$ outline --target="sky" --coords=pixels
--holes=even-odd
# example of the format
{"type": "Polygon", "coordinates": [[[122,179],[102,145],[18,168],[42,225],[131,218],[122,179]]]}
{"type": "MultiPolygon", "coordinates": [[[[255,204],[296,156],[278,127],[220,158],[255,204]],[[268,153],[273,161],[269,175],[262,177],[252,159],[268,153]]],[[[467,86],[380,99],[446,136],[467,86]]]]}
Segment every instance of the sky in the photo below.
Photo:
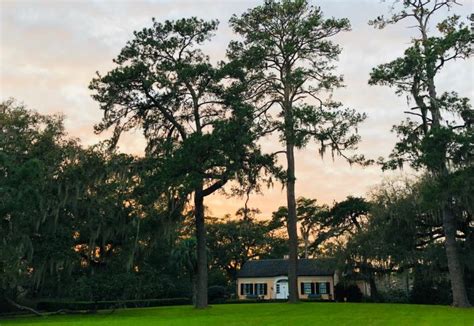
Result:
{"type": "MultiPolygon", "coordinates": [[[[227,43],[236,37],[228,26],[228,21],[232,14],[239,14],[261,3],[253,0],[136,0],[132,1],[116,0],[0,0],[0,101],[13,97],[30,108],[44,114],[64,114],[66,128],[70,136],[79,138],[85,146],[94,144],[108,136],[94,134],[92,127],[102,119],[99,104],[93,101],[88,86],[97,71],[105,73],[114,67],[112,60],[133,36],[133,31],[151,26],[152,16],[160,21],[195,16],[205,19],[218,19],[220,23],[216,36],[203,48],[213,61],[224,59],[227,43]]],[[[407,25],[390,26],[383,30],[376,30],[366,24],[369,20],[389,12],[389,3],[378,0],[321,0],[309,2],[321,7],[326,17],[349,18],[353,30],[332,38],[343,48],[337,69],[345,78],[345,87],[334,92],[334,99],[341,101],[345,106],[367,114],[369,118],[358,128],[362,139],[357,152],[373,159],[389,154],[396,140],[395,135],[390,132],[391,126],[401,121],[407,108],[407,97],[399,97],[388,87],[369,86],[367,81],[372,68],[379,64],[388,62],[402,55],[415,31],[407,25]]],[[[365,167],[351,166],[339,158],[333,159],[330,154],[321,159],[316,143],[296,152],[296,195],[317,199],[319,203],[331,204],[350,196],[364,196],[384,179],[411,172],[382,172],[379,166],[365,167]]],[[[463,96],[474,98],[473,59],[462,62],[456,62],[442,72],[437,81],[439,90],[455,90],[463,96]]],[[[258,195],[252,195],[248,206],[261,209],[261,217],[267,217],[287,200],[285,191],[279,183],[258,195]]],[[[216,194],[207,198],[206,205],[213,216],[231,214],[244,205],[244,200],[216,194]]],[[[119,144],[121,152],[139,155],[143,153],[144,141],[139,129],[124,136],[119,144]]],[[[474,11],[474,0],[460,0],[461,5],[451,11],[465,17],[474,11]]],[[[262,147],[268,151],[282,148],[277,139],[270,137],[261,141],[262,147]]],[[[437,19],[444,18],[442,13],[437,19]]]]}

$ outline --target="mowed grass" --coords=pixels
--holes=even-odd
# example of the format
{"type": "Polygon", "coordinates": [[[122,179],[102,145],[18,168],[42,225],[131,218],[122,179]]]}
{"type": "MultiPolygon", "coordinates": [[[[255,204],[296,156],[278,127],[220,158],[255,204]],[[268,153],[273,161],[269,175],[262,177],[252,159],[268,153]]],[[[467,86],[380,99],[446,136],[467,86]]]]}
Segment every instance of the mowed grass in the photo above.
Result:
{"type": "Polygon", "coordinates": [[[299,325],[385,325],[441,325],[445,326],[458,325],[474,326],[474,309],[459,309],[446,306],[430,306],[422,305],[331,303],[302,303],[293,305],[285,303],[268,303],[264,304],[238,304],[216,305],[204,310],[197,310],[190,306],[181,306],[118,310],[111,314],[106,312],[90,315],[67,315],[43,317],[18,317],[14,319],[0,319],[0,325],[112,325],[116,326],[125,325],[129,326],[150,325],[204,325],[208,326],[215,325],[299,325]]]}

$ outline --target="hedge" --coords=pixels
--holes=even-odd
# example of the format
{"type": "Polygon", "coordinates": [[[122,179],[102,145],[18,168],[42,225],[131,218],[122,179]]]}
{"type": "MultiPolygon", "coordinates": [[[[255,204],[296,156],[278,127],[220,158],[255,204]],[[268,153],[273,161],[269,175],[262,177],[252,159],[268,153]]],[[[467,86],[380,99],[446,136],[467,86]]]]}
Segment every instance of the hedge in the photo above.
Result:
{"type": "Polygon", "coordinates": [[[99,301],[95,302],[87,301],[69,301],[47,300],[39,301],[37,305],[37,310],[50,311],[55,311],[63,309],[72,310],[94,310],[118,308],[130,308],[147,307],[168,306],[187,305],[191,304],[191,300],[188,298],[168,298],[164,299],[133,300],[113,301],[99,301]]]}

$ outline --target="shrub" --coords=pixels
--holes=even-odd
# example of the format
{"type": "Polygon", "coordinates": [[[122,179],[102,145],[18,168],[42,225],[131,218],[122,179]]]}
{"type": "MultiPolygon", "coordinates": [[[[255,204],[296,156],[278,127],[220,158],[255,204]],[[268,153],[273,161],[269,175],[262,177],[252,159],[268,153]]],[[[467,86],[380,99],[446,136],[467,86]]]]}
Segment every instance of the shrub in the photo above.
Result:
{"type": "Polygon", "coordinates": [[[239,299],[228,299],[223,302],[219,302],[219,303],[228,304],[235,304],[262,303],[262,304],[269,303],[276,303],[287,302],[287,300],[285,299],[271,299],[267,300],[255,299],[247,299],[243,300],[239,299]]]}
{"type": "Polygon", "coordinates": [[[225,301],[228,297],[226,288],[223,286],[210,286],[208,289],[208,297],[209,303],[221,303],[225,301]]]}
{"type": "Polygon", "coordinates": [[[60,294],[52,297],[71,298],[76,301],[88,301],[129,300],[135,300],[174,297],[183,297],[187,295],[178,290],[171,279],[165,275],[161,275],[149,273],[125,273],[97,273],[93,275],[84,275],[78,278],[60,294]]]}
{"type": "Polygon", "coordinates": [[[150,307],[167,306],[186,305],[191,304],[190,298],[168,298],[164,299],[133,300],[115,301],[99,301],[95,302],[91,301],[39,301],[36,309],[48,311],[55,311],[63,309],[72,310],[94,310],[118,308],[127,308],[150,307]]]}
{"type": "Polygon", "coordinates": [[[391,290],[383,291],[384,292],[380,291],[378,293],[378,300],[379,302],[390,303],[409,303],[410,301],[410,297],[408,293],[404,290],[398,289],[389,289],[391,290]]]}
{"type": "Polygon", "coordinates": [[[437,281],[430,278],[424,278],[420,275],[416,275],[413,286],[410,296],[410,302],[418,304],[443,304],[447,305],[451,303],[452,300],[450,288],[450,284],[447,280],[437,281]]]}
{"type": "Polygon", "coordinates": [[[5,298],[0,297],[0,314],[14,312],[18,312],[19,310],[4,299],[5,298]]]}
{"type": "Polygon", "coordinates": [[[353,283],[338,283],[335,287],[335,297],[336,301],[360,302],[362,301],[363,295],[361,291],[357,285],[353,283]]]}

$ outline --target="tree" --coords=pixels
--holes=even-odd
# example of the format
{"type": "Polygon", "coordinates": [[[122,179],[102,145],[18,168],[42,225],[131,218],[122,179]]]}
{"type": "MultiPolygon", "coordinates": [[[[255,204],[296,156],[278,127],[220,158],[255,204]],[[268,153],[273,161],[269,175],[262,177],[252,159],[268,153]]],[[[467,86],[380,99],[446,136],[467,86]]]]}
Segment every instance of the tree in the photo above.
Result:
{"type": "Polygon", "coordinates": [[[195,305],[196,297],[196,289],[195,291],[196,283],[197,260],[196,253],[196,238],[185,238],[176,243],[173,249],[171,256],[174,265],[180,270],[185,271],[190,280],[190,282],[193,288],[193,302],[195,305]]]}
{"type": "Polygon", "coordinates": [[[456,92],[438,93],[436,78],[446,65],[457,59],[466,59],[472,55],[471,42],[474,36],[468,26],[461,22],[460,17],[455,15],[449,17],[436,25],[437,33],[429,34],[434,15],[444,9],[448,9],[457,4],[455,0],[424,1],[420,0],[403,0],[401,11],[395,13],[388,20],[382,16],[371,22],[374,26],[382,28],[386,25],[405,20],[413,21],[419,33],[412,41],[412,45],[406,50],[404,56],[386,64],[381,65],[373,69],[369,83],[395,87],[397,94],[409,94],[415,105],[406,113],[419,119],[418,121],[408,118],[403,124],[393,127],[400,139],[390,156],[390,160],[384,163],[384,168],[395,168],[407,163],[417,169],[427,169],[442,185],[442,215],[446,252],[453,295],[453,306],[470,307],[464,282],[463,265],[459,257],[456,239],[456,219],[453,207],[454,202],[450,187],[451,174],[472,164],[472,157],[474,135],[472,125],[473,111],[467,98],[460,97],[456,92]],[[448,115],[456,116],[455,121],[450,121],[448,115]]]}
{"type": "Polygon", "coordinates": [[[247,186],[254,184],[258,175],[257,168],[270,162],[261,155],[255,141],[255,134],[253,130],[254,112],[252,105],[244,104],[240,97],[245,88],[245,73],[232,63],[213,66],[206,55],[198,47],[210,39],[217,27],[218,21],[205,21],[193,18],[162,22],[153,21],[153,26],[134,33],[134,39],[129,41],[115,60],[117,67],[104,76],[98,75],[91,83],[90,88],[95,91],[93,98],[99,102],[104,114],[103,121],[97,127],[98,133],[112,127],[115,131],[112,140],[115,144],[122,132],[141,126],[147,141],[146,155],[157,163],[150,173],[156,179],[155,184],[164,191],[179,194],[179,198],[186,198],[187,194],[192,194],[194,203],[194,217],[196,225],[197,259],[196,308],[207,307],[207,274],[206,231],[204,217],[204,198],[223,188],[231,179],[247,186]]]}
{"type": "MultiPolygon", "coordinates": [[[[317,200],[301,197],[297,198],[297,219],[300,226],[300,232],[303,243],[303,254],[306,259],[311,255],[322,255],[324,251],[327,251],[334,241],[338,241],[342,245],[348,241],[351,237],[364,230],[368,222],[370,205],[364,198],[348,196],[344,201],[334,203],[333,208],[326,205],[317,205],[317,200]]],[[[273,213],[272,220],[274,224],[281,226],[286,226],[288,219],[288,211],[286,207],[279,207],[279,209],[273,213]]]]}
{"type": "Polygon", "coordinates": [[[285,145],[285,150],[278,152],[286,154],[287,167],[284,177],[287,194],[289,249],[289,302],[298,301],[296,275],[298,242],[295,185],[295,148],[303,148],[311,139],[319,142],[321,156],[328,147],[335,153],[342,155],[352,162],[361,157],[346,157],[342,152],[347,149],[354,149],[360,137],[353,133],[353,128],[366,117],[348,109],[342,109],[342,104],[329,99],[324,100],[323,95],[334,88],[342,86],[342,77],[333,74],[333,64],[340,52],[340,48],[328,39],[342,31],[349,31],[349,21],[345,19],[324,19],[320,8],[310,6],[306,0],[289,1],[285,0],[279,2],[270,0],[250,10],[238,17],[234,15],[229,22],[235,32],[243,37],[243,42],[232,42],[228,52],[231,59],[240,61],[252,72],[249,85],[253,99],[258,105],[258,114],[262,123],[262,134],[279,131],[280,139],[285,145]]]}
{"type": "MultiPolygon", "coordinates": [[[[297,205],[296,209],[297,213],[297,220],[300,226],[300,232],[303,242],[303,252],[304,258],[309,258],[310,254],[310,247],[312,244],[311,239],[313,238],[322,241],[322,239],[327,240],[327,238],[323,236],[323,228],[329,217],[329,208],[325,205],[319,206],[316,204],[317,200],[301,197],[297,198],[297,205]]],[[[272,220],[279,225],[286,226],[288,219],[288,211],[287,207],[279,207],[278,210],[273,213],[272,220]]]]}
{"type": "MultiPolygon", "coordinates": [[[[444,232],[442,226],[442,202],[437,195],[439,191],[435,180],[430,174],[414,179],[399,178],[386,180],[371,191],[368,218],[362,229],[351,236],[345,246],[339,253],[348,268],[356,269],[371,283],[371,295],[377,300],[377,289],[373,283],[374,277],[395,273],[395,274],[408,273],[415,277],[415,283],[419,281],[429,283],[435,279],[444,282],[448,268],[443,246],[444,232]]],[[[468,271],[473,269],[471,252],[474,228],[468,224],[473,221],[468,202],[463,201],[462,197],[454,193],[456,200],[453,208],[458,212],[463,212],[458,215],[456,238],[464,243],[463,249],[460,253],[468,271]]],[[[430,302],[434,303],[433,298],[425,298],[430,302]]],[[[415,292],[421,289],[413,288],[415,292]]]]}
{"type": "Polygon", "coordinates": [[[230,219],[229,215],[223,221],[217,220],[208,224],[208,243],[210,255],[214,264],[225,271],[230,281],[235,281],[237,277],[237,272],[245,262],[251,259],[259,259],[279,257],[283,256],[282,251],[287,250],[286,243],[286,239],[279,236],[273,231],[279,226],[268,220],[257,220],[255,215],[259,210],[251,210],[243,208],[239,210],[236,215],[237,219],[230,219]]]}
{"type": "Polygon", "coordinates": [[[58,275],[69,269],[77,255],[71,249],[74,243],[72,235],[72,221],[63,220],[65,208],[69,202],[69,195],[64,191],[67,185],[61,177],[61,173],[76,156],[79,149],[76,141],[66,138],[61,116],[44,116],[30,110],[10,100],[0,104],[0,223],[0,239],[1,243],[0,258],[0,287],[1,295],[13,300],[37,290],[48,274],[58,275]]]}
{"type": "MultiPolygon", "coordinates": [[[[163,195],[151,205],[137,199],[137,187],[142,185],[143,177],[140,160],[131,156],[107,151],[100,145],[85,149],[80,146],[77,140],[68,138],[63,127],[62,116],[41,115],[11,101],[0,104],[0,146],[3,150],[0,154],[0,242],[0,294],[14,301],[24,298],[70,297],[85,300],[156,297],[162,294],[162,283],[146,284],[151,279],[149,269],[159,270],[158,277],[163,281],[166,270],[147,257],[153,249],[165,256],[168,250],[163,234],[173,225],[169,221],[170,213],[163,195]]],[[[166,265],[169,259],[162,259],[160,265],[166,265]]]]}
{"type": "Polygon", "coordinates": [[[370,210],[370,205],[363,197],[358,197],[348,196],[345,200],[334,204],[330,212],[329,225],[338,230],[338,235],[342,235],[345,231],[351,234],[362,231],[363,227],[367,222],[368,215],[370,210]]]}

